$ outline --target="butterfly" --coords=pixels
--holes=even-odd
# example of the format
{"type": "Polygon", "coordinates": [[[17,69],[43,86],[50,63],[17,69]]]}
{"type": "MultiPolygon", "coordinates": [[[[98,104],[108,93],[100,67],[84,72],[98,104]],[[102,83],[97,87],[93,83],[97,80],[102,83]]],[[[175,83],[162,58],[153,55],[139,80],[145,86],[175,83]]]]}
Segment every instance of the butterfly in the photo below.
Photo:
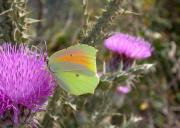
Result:
{"type": "Polygon", "coordinates": [[[73,46],[72,46],[62,50],[56,52],[50,56],[48,63],[48,67],[55,77],[56,81],[63,89],[72,94],[76,95],[80,95],[88,93],[93,93],[99,82],[99,79],[97,75],[96,60],[96,54],[97,50],[93,47],[83,44],[78,44],[73,46]]]}

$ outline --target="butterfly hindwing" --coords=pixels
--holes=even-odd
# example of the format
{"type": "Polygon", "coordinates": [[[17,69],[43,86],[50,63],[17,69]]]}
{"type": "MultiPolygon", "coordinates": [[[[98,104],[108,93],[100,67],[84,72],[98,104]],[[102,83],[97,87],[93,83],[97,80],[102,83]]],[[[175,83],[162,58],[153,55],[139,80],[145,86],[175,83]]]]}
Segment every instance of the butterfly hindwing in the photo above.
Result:
{"type": "Polygon", "coordinates": [[[62,84],[62,88],[71,93],[77,95],[79,95],[87,93],[93,93],[95,88],[96,88],[97,84],[99,81],[97,77],[96,76],[88,75],[84,75],[83,73],[75,72],[62,72],[57,75],[62,77],[57,77],[57,81],[61,86],[62,84]]]}

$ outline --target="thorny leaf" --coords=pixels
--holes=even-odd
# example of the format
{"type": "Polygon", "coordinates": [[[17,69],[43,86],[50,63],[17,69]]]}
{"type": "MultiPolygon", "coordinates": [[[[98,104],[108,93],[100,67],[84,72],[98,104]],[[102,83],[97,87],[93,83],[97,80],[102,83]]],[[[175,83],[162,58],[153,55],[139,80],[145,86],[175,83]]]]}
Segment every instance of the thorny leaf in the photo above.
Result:
{"type": "Polygon", "coordinates": [[[112,81],[117,78],[120,79],[122,79],[123,80],[128,78],[128,76],[133,75],[137,75],[146,73],[150,70],[153,69],[154,65],[155,64],[145,64],[141,65],[135,66],[126,71],[120,70],[116,72],[112,73],[107,73],[102,75],[100,79],[102,80],[100,81],[112,81]]]}

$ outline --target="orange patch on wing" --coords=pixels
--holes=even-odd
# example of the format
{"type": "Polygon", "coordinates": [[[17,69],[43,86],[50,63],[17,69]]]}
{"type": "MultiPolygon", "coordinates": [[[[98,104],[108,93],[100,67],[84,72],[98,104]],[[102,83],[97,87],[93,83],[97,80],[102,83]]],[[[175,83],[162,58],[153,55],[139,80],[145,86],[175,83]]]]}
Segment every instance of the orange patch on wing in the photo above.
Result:
{"type": "Polygon", "coordinates": [[[77,51],[72,51],[74,52],[70,52],[66,55],[62,56],[56,59],[59,61],[64,62],[68,62],[78,64],[84,66],[93,71],[94,69],[93,68],[93,64],[90,62],[92,62],[89,57],[85,55],[81,52],[77,51]]]}

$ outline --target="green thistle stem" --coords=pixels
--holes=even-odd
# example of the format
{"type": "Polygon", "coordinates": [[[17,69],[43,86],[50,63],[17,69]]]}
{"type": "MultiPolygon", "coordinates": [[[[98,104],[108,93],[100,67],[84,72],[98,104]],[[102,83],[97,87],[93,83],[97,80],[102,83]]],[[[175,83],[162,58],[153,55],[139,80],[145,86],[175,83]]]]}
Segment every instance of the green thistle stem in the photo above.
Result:
{"type": "Polygon", "coordinates": [[[48,105],[48,113],[47,111],[43,119],[42,124],[43,128],[53,128],[53,120],[54,122],[53,115],[55,114],[56,110],[56,104],[62,94],[61,92],[61,88],[58,86],[57,86],[53,95],[53,96],[48,105]]]}
{"type": "Polygon", "coordinates": [[[10,2],[9,2],[6,0],[1,0],[0,3],[1,7],[0,5],[0,20],[1,18],[0,23],[0,40],[1,42],[4,41],[8,42],[11,41],[13,42],[14,41],[13,36],[13,27],[14,27],[12,23],[11,19],[8,14],[9,13],[12,11],[10,2]]]}
{"type": "Polygon", "coordinates": [[[22,1],[15,0],[9,1],[11,0],[0,0],[0,42],[23,42],[25,39],[25,31],[27,27],[27,25],[25,19],[26,13],[27,15],[26,8],[26,0],[20,0],[22,1]]]}
{"type": "Polygon", "coordinates": [[[96,42],[97,39],[102,38],[104,37],[104,33],[103,33],[107,27],[109,25],[113,22],[112,21],[117,14],[118,10],[119,11],[121,0],[113,0],[109,2],[105,10],[106,10],[102,15],[97,21],[97,22],[92,29],[88,34],[88,36],[86,36],[80,39],[79,43],[94,44],[92,43],[96,42]]]}

